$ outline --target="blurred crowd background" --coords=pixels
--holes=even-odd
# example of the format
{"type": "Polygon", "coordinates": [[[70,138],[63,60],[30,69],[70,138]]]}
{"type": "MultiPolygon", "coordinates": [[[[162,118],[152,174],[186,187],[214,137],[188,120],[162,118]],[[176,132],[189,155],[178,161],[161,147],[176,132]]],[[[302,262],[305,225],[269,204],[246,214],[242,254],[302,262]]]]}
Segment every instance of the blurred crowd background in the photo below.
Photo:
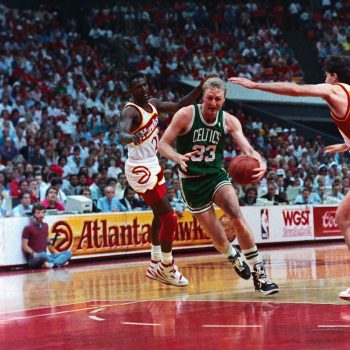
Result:
{"type": "MultiPolygon", "coordinates": [[[[283,36],[285,29],[295,28],[305,32],[318,60],[314,64],[320,66],[327,55],[350,54],[350,3],[346,1],[316,1],[232,1],[224,2],[196,1],[174,2],[167,1],[96,3],[68,13],[48,2],[35,9],[19,9],[0,5],[0,195],[2,216],[25,215],[35,201],[40,201],[49,209],[64,211],[67,196],[80,194],[92,198],[94,212],[148,210],[147,206],[128,185],[124,172],[124,164],[127,154],[126,148],[119,143],[118,131],[121,110],[130,97],[127,84],[128,75],[136,71],[143,72],[149,79],[153,96],[166,101],[176,101],[189,90],[180,82],[183,78],[196,80],[214,72],[224,79],[230,76],[240,76],[259,81],[285,81],[304,82],[305,72],[283,36]]],[[[258,186],[235,186],[241,205],[316,204],[337,204],[349,190],[350,177],[347,154],[330,155],[324,152],[324,141],[321,136],[309,138],[294,127],[287,128],[247,111],[239,105],[227,102],[225,109],[239,118],[249,142],[266,158],[268,171],[258,186]]],[[[161,158],[161,163],[168,187],[168,197],[180,217],[185,207],[182,201],[175,164],[161,158]]],[[[241,151],[227,138],[224,160],[224,167],[241,151]]],[[[172,115],[162,115],[161,133],[170,122],[172,115]]]]}

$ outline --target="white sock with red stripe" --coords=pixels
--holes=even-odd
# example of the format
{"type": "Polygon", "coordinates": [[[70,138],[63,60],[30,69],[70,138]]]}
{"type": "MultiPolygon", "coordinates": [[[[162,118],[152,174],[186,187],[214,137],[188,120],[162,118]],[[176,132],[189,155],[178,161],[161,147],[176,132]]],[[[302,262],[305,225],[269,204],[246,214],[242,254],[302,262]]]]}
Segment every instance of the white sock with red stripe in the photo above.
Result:
{"type": "Polygon", "coordinates": [[[158,263],[161,259],[162,254],[161,250],[161,246],[159,245],[155,245],[151,244],[151,259],[153,263],[158,263]]]}
{"type": "Polygon", "coordinates": [[[161,261],[163,265],[168,266],[172,264],[173,262],[172,252],[167,253],[163,252],[161,252],[161,261]]]}

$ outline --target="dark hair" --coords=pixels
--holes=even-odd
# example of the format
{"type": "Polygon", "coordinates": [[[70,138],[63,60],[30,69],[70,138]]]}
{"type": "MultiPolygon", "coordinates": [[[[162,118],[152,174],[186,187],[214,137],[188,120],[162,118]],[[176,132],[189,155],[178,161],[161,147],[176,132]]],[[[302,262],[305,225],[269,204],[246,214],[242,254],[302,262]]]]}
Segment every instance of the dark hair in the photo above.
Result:
{"type": "Polygon", "coordinates": [[[46,191],[45,194],[45,198],[47,196],[50,190],[54,190],[56,193],[57,195],[58,193],[58,192],[57,188],[53,186],[49,186],[46,191]]]}
{"type": "Polygon", "coordinates": [[[336,73],[338,77],[339,82],[343,83],[350,84],[350,57],[348,56],[341,56],[343,55],[335,56],[331,55],[326,58],[324,66],[325,71],[329,73],[336,73]]]}
{"type": "Polygon", "coordinates": [[[124,191],[124,193],[123,197],[125,198],[128,193],[130,190],[134,192],[136,191],[130,186],[127,186],[124,191]]]}
{"type": "Polygon", "coordinates": [[[25,179],[23,179],[19,181],[18,186],[19,187],[21,187],[22,184],[26,182],[28,185],[28,181],[25,179]]]}
{"type": "Polygon", "coordinates": [[[34,202],[32,209],[32,215],[34,215],[36,211],[40,211],[45,210],[46,212],[46,209],[44,205],[39,202],[35,203],[34,202]]]}
{"type": "Polygon", "coordinates": [[[91,191],[90,188],[86,186],[87,187],[82,187],[79,191],[79,195],[82,195],[84,191],[89,191],[91,195],[91,191]]]}
{"type": "Polygon", "coordinates": [[[63,183],[63,180],[59,177],[56,176],[52,178],[50,182],[51,186],[55,186],[64,184],[63,183]]]}
{"type": "Polygon", "coordinates": [[[28,194],[31,195],[30,191],[26,190],[22,190],[24,191],[20,192],[18,197],[21,201],[23,199],[24,195],[28,194]]]}
{"type": "Polygon", "coordinates": [[[128,77],[128,83],[129,87],[131,87],[133,83],[134,80],[139,79],[145,79],[147,82],[147,79],[145,75],[145,74],[138,72],[133,74],[128,77]]]}

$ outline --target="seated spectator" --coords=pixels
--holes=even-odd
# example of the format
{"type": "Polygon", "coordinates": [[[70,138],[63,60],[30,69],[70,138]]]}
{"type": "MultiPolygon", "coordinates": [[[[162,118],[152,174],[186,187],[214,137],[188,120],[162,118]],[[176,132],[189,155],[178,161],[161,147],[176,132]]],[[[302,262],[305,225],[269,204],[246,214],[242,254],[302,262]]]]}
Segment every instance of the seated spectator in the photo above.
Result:
{"type": "Polygon", "coordinates": [[[107,174],[109,178],[110,177],[117,178],[119,174],[123,172],[123,170],[118,166],[117,165],[117,159],[114,157],[110,157],[108,162],[109,164],[108,170],[107,174]]]}
{"type": "Polygon", "coordinates": [[[341,191],[341,186],[339,181],[337,180],[335,180],[332,185],[332,187],[331,192],[327,193],[328,197],[338,199],[340,201],[344,198],[344,194],[341,191]]]}
{"type": "Polygon", "coordinates": [[[277,178],[276,180],[277,194],[280,195],[285,192],[286,192],[286,188],[287,188],[284,181],[284,177],[281,171],[279,170],[281,170],[284,171],[281,169],[278,170],[277,171],[277,178]]]}
{"type": "Polygon", "coordinates": [[[171,186],[174,188],[175,192],[175,194],[176,198],[182,200],[181,188],[179,179],[177,178],[173,178],[171,182],[171,186]]]}
{"type": "Polygon", "coordinates": [[[319,185],[317,191],[312,193],[311,196],[313,203],[318,204],[324,204],[328,197],[326,194],[326,190],[324,185],[319,185]]]}
{"type": "Polygon", "coordinates": [[[7,217],[11,216],[11,212],[5,207],[4,198],[3,194],[0,193],[0,217],[7,217]]]}
{"type": "MultiPolygon", "coordinates": [[[[92,199],[91,196],[91,192],[89,188],[90,187],[82,187],[80,190],[79,195],[85,196],[86,197],[90,199],[92,199]]],[[[99,212],[99,210],[96,205],[96,204],[93,200],[92,202],[92,212],[95,213],[99,212]]]]}
{"type": "Polygon", "coordinates": [[[57,197],[60,202],[65,203],[66,201],[66,195],[63,191],[62,189],[63,181],[61,177],[59,176],[53,176],[50,181],[50,184],[51,186],[56,188],[58,192],[58,193],[57,197]]]}
{"type": "Polygon", "coordinates": [[[69,176],[69,180],[63,180],[62,191],[68,196],[74,195],[78,195],[80,190],[78,184],[79,180],[78,179],[78,175],[76,174],[70,174],[69,176]]]}
{"type": "Polygon", "coordinates": [[[282,192],[280,193],[279,194],[280,200],[279,204],[284,205],[286,205],[290,204],[287,196],[287,192],[282,192]]]}
{"type": "Polygon", "coordinates": [[[3,146],[0,146],[0,151],[2,159],[5,164],[9,161],[13,160],[18,154],[18,150],[15,147],[10,137],[7,137],[3,146]]]}
{"type": "Polygon", "coordinates": [[[267,193],[260,198],[264,198],[274,203],[272,204],[274,205],[278,205],[281,203],[281,199],[279,195],[277,194],[276,193],[276,187],[274,183],[270,183],[268,184],[267,193]]]}
{"type": "Polygon", "coordinates": [[[17,190],[15,187],[14,189],[11,193],[11,197],[19,197],[20,193],[28,190],[28,181],[25,179],[23,179],[18,182],[18,186],[17,190]]]}
{"type": "Polygon", "coordinates": [[[125,190],[124,196],[120,201],[120,202],[126,209],[126,211],[140,211],[143,209],[144,205],[145,204],[135,198],[135,192],[129,185],[125,190]]]}
{"type": "Polygon", "coordinates": [[[92,200],[97,202],[97,200],[103,197],[105,188],[106,186],[106,180],[101,178],[99,173],[94,173],[93,175],[93,179],[94,183],[89,187],[91,192],[92,198],[92,200]]]}
{"type": "Polygon", "coordinates": [[[35,203],[32,209],[33,221],[23,229],[22,238],[22,250],[27,256],[29,268],[36,268],[45,267],[49,268],[54,267],[59,267],[67,265],[72,255],[71,251],[66,251],[54,254],[47,253],[47,247],[52,245],[48,237],[49,229],[48,224],[43,221],[45,216],[45,207],[39,203],[35,203]]]}
{"type": "Polygon", "coordinates": [[[294,204],[312,204],[314,203],[312,198],[311,196],[311,192],[309,188],[305,187],[304,187],[301,192],[301,194],[297,195],[294,201],[294,204]]]}
{"type": "Polygon", "coordinates": [[[256,187],[252,186],[247,186],[245,190],[245,195],[239,198],[239,202],[240,206],[248,206],[255,205],[256,203],[257,195],[257,191],[256,187]]]}
{"type": "Polygon", "coordinates": [[[58,191],[56,187],[51,186],[46,190],[45,199],[41,201],[41,204],[47,209],[55,209],[59,211],[64,211],[65,209],[64,204],[59,201],[58,200],[58,191]]]}
{"type": "Polygon", "coordinates": [[[168,168],[169,169],[165,169],[163,172],[164,177],[166,185],[167,188],[171,187],[172,174],[172,170],[168,168]]]}
{"type": "Polygon", "coordinates": [[[97,208],[102,212],[124,212],[127,210],[120,202],[115,196],[115,190],[112,186],[107,186],[104,191],[105,195],[104,197],[98,199],[97,204],[97,208]]]}
{"type": "Polygon", "coordinates": [[[33,153],[29,154],[28,158],[28,162],[33,165],[46,166],[47,164],[45,156],[41,154],[41,148],[39,144],[34,145],[34,149],[33,153]]]}
{"type": "Polygon", "coordinates": [[[119,174],[117,179],[118,181],[116,187],[115,186],[116,192],[116,197],[119,199],[123,198],[125,191],[126,187],[128,186],[128,182],[126,176],[124,172],[123,172],[119,174]]]}
{"type": "Polygon", "coordinates": [[[25,190],[20,193],[19,198],[21,203],[15,207],[13,208],[12,213],[13,216],[25,216],[26,214],[31,212],[33,206],[31,203],[31,193],[27,190],[25,190]]]}
{"type": "Polygon", "coordinates": [[[40,201],[40,191],[38,181],[34,178],[33,178],[29,181],[28,190],[30,191],[31,197],[31,203],[33,204],[39,201],[40,201]]]}
{"type": "Polygon", "coordinates": [[[185,209],[185,205],[183,201],[177,198],[176,197],[176,193],[174,188],[173,187],[169,187],[167,190],[167,197],[172,207],[176,213],[179,217],[183,217],[183,214],[185,209]]]}

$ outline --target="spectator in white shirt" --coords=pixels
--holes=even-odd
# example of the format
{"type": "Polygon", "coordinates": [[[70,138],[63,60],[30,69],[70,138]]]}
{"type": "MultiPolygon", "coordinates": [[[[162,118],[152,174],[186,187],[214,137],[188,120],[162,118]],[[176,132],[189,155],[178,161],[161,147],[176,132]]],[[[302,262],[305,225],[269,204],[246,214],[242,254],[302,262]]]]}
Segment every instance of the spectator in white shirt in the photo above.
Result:
{"type": "Polygon", "coordinates": [[[20,204],[14,207],[12,213],[13,216],[23,216],[27,213],[30,213],[32,209],[31,200],[31,195],[29,191],[27,190],[25,190],[19,194],[20,204]]]}

